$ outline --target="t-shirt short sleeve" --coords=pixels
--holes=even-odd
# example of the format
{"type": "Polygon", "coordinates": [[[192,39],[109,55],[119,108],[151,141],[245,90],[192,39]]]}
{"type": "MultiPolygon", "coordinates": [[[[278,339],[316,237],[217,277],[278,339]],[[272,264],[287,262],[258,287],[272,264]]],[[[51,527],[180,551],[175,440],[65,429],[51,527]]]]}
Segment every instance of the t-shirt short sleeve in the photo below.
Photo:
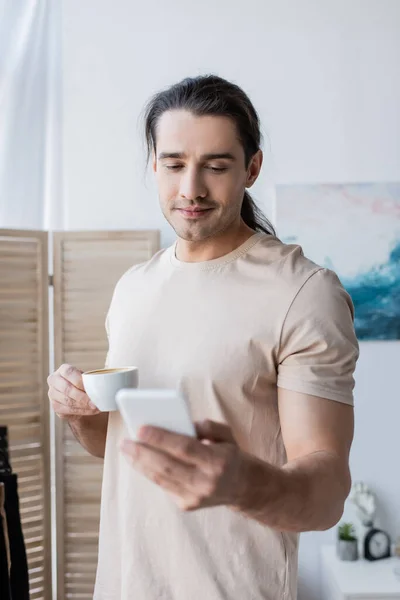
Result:
{"type": "Polygon", "coordinates": [[[317,396],[353,405],[354,372],[359,350],[354,328],[354,309],[350,297],[341,284],[337,276],[329,269],[320,269],[313,273],[301,287],[290,305],[282,328],[278,364],[278,387],[298,392],[317,396]]]}

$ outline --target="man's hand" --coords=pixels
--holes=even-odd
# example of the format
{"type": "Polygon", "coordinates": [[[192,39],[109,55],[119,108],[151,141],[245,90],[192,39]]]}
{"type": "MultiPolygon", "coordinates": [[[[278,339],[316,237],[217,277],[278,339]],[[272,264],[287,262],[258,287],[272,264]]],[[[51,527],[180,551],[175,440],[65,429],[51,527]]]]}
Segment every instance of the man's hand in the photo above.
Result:
{"type": "Polygon", "coordinates": [[[189,511],[201,508],[222,505],[237,505],[240,497],[244,492],[246,464],[249,457],[241,451],[235,441],[230,428],[223,424],[207,420],[195,425],[199,439],[170,432],[163,429],[147,426],[141,429],[138,436],[140,441],[136,443],[130,440],[124,440],[121,449],[135,469],[167,491],[182,510],[189,511]]]}
{"type": "Polygon", "coordinates": [[[66,420],[79,443],[92,455],[100,458],[104,458],[108,420],[108,413],[99,411],[86,394],[82,378],[82,371],[70,365],[64,364],[48,377],[49,390],[48,395],[52,408],[61,419],[66,420]]]}
{"type": "Polygon", "coordinates": [[[59,369],[50,375],[47,380],[49,387],[48,395],[53,409],[59,417],[70,421],[82,417],[98,415],[100,411],[96,407],[90,400],[85,391],[82,378],[82,371],[70,365],[62,364],[59,369]]]}
{"type": "Polygon", "coordinates": [[[158,428],[146,427],[139,433],[139,442],[125,441],[122,448],[134,468],[169,492],[181,509],[190,510],[212,506],[225,505],[262,524],[281,531],[296,531],[324,530],[334,526],[341,517],[345,500],[349,492],[348,456],[353,432],[353,410],[351,406],[326,399],[278,388],[278,395],[281,427],[288,461],[279,467],[240,450],[228,426],[208,420],[196,426],[199,439],[178,435],[158,428]]]}

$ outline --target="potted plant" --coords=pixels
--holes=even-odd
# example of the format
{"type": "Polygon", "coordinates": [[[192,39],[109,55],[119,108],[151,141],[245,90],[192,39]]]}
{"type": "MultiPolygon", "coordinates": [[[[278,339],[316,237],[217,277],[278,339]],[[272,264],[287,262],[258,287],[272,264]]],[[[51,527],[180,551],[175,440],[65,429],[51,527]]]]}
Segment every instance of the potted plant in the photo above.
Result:
{"type": "Polygon", "coordinates": [[[338,528],[337,553],[339,559],[345,561],[352,561],[357,560],[359,556],[358,549],[358,541],[356,536],[354,527],[352,523],[341,523],[338,528]]]}

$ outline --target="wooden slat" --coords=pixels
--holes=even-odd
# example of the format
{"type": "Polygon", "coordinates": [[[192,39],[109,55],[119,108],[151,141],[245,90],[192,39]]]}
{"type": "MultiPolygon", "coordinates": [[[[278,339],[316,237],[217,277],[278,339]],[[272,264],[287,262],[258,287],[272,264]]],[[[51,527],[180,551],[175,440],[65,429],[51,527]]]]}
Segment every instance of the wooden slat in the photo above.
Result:
{"type": "Polygon", "coordinates": [[[49,361],[48,334],[48,237],[46,232],[0,230],[0,425],[8,426],[10,446],[10,456],[13,469],[18,476],[21,519],[27,551],[31,600],[50,600],[52,596],[51,579],[50,464],[48,400],[46,383],[49,361]]]}
{"type": "MultiPolygon", "coordinates": [[[[159,231],[125,231],[104,232],[71,232],[55,233],[53,237],[54,261],[54,300],[55,364],[69,363],[83,370],[98,368],[104,365],[108,345],[104,323],[115,285],[122,274],[132,266],[148,260],[159,248],[159,231]]],[[[56,420],[56,499],[57,524],[57,600],[75,599],[81,600],[92,599],[96,568],[102,469],[102,461],[88,455],[76,441],[69,428],[62,420],[56,420]]]]}

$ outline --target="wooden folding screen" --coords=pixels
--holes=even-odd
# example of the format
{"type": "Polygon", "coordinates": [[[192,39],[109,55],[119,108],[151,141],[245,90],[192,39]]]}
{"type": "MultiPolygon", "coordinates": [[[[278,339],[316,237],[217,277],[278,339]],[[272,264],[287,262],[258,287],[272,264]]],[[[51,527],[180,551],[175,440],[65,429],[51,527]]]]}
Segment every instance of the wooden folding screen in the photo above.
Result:
{"type": "MultiPolygon", "coordinates": [[[[155,231],[75,232],[55,233],[53,238],[54,260],[54,303],[55,355],[56,368],[63,363],[71,364],[83,370],[102,368],[106,359],[107,341],[104,322],[114,287],[121,275],[132,265],[148,260],[159,249],[159,232],[155,231]]],[[[73,599],[78,600],[92,600],[96,566],[102,470],[102,461],[88,455],[75,440],[68,426],[62,420],[57,420],[56,435],[56,495],[57,517],[57,600],[73,599]]]]}
{"type": "Polygon", "coordinates": [[[48,341],[48,264],[47,232],[0,230],[0,425],[6,425],[9,431],[10,455],[13,471],[18,474],[21,517],[28,559],[31,600],[51,600],[50,475],[49,422],[47,388],[46,380],[49,368],[48,341]]]}

